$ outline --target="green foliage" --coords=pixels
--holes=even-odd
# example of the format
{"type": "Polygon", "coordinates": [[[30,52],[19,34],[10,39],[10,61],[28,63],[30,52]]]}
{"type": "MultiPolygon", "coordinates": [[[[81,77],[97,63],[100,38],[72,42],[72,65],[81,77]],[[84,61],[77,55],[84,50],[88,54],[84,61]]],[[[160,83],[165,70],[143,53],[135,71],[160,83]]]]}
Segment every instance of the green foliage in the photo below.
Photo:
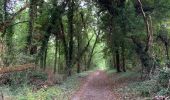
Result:
{"type": "MultiPolygon", "coordinates": [[[[15,86],[15,90],[13,86],[5,87],[7,86],[0,87],[0,90],[2,90],[4,94],[5,98],[6,96],[14,99],[15,97],[15,100],[56,100],[54,99],[61,100],[69,100],[69,99],[72,95],[78,88],[80,85],[79,80],[78,82],[80,75],[83,78],[88,75],[89,72],[85,72],[81,74],[74,75],[68,78],[65,82],[60,85],[51,86],[47,87],[45,86],[38,90],[34,89],[35,87],[31,85],[24,84],[15,86]]],[[[33,70],[32,74],[33,73],[32,75],[40,77],[44,77],[44,74],[40,72],[36,72],[36,74],[33,70]]],[[[20,78],[19,75],[18,77],[20,78]]]]}
{"type": "Polygon", "coordinates": [[[146,81],[140,84],[139,85],[136,89],[137,89],[137,92],[138,90],[141,94],[143,96],[147,97],[151,95],[151,93],[154,93],[157,87],[156,86],[155,81],[146,81]]]}
{"type": "Polygon", "coordinates": [[[162,87],[164,87],[164,88],[168,86],[170,78],[170,70],[161,70],[158,77],[158,81],[157,79],[159,85],[162,87]]]}
{"type": "MultiPolygon", "coordinates": [[[[141,69],[135,67],[145,66],[145,69],[150,71],[156,61],[161,66],[169,63],[168,59],[165,59],[164,52],[164,47],[156,41],[158,33],[162,35],[166,34],[166,37],[169,37],[169,30],[168,30],[170,10],[170,0],[142,0],[143,8],[147,16],[150,15],[152,19],[153,25],[149,27],[154,29],[152,48],[147,52],[143,51],[146,45],[147,39],[145,20],[139,10],[139,5],[136,5],[136,1],[132,0],[92,0],[92,2],[85,0],[74,0],[70,2],[69,0],[64,1],[60,0],[59,1],[53,0],[37,0],[38,3],[32,5],[35,6],[32,16],[35,17],[31,19],[29,13],[31,6],[15,16],[15,12],[18,11],[25,1],[18,1],[20,4],[10,9],[9,16],[6,17],[3,5],[4,5],[4,0],[0,0],[0,33],[4,33],[2,28],[7,28],[7,32],[4,37],[5,43],[3,44],[5,48],[2,60],[10,65],[17,65],[36,62],[37,65],[41,64],[44,68],[53,66],[55,61],[57,62],[58,71],[64,73],[69,65],[74,74],[76,68],[73,63],[81,63],[81,70],[85,70],[89,57],[89,56],[96,38],[96,36],[92,37],[92,36],[97,34],[92,30],[100,30],[101,33],[93,54],[92,55],[92,69],[98,68],[103,69],[107,69],[107,64],[110,68],[114,67],[116,51],[118,51],[119,55],[120,64],[124,63],[123,58],[125,58],[126,68],[132,70],[141,69]],[[93,38],[89,43],[89,45],[80,58],[79,56],[91,37],[93,38]],[[35,46],[35,54],[32,55],[28,54],[26,49],[32,50],[32,46],[35,46]],[[31,44],[27,44],[27,36],[32,35],[31,42],[31,44]],[[29,30],[30,21],[32,21],[31,27],[33,28],[31,33],[29,30]],[[137,41],[135,44],[132,40],[133,35],[137,41]],[[9,21],[9,25],[3,25],[5,21],[9,21]],[[162,28],[161,25],[167,26],[167,29],[162,28]],[[55,41],[59,41],[58,45],[55,45],[55,41]],[[55,52],[57,52],[55,60],[54,58],[55,52]],[[55,48],[60,49],[60,51],[55,50],[55,48]],[[124,51],[120,49],[124,47],[124,51]],[[68,62],[67,66],[64,64],[68,62]],[[10,21],[13,16],[15,17],[10,21]],[[107,59],[109,63],[106,63],[107,59]],[[136,55],[135,48],[137,52],[136,55]],[[138,59],[140,58],[141,62],[138,59]]],[[[82,73],[77,76],[70,77],[60,88],[53,87],[49,89],[42,89],[33,93],[31,87],[26,87],[30,77],[44,81],[48,79],[47,74],[37,71],[30,72],[24,72],[12,73],[10,77],[11,82],[10,85],[14,86],[13,91],[19,86],[23,88],[24,94],[21,93],[21,99],[18,95],[17,98],[23,100],[26,98],[30,100],[42,99],[52,99],[56,95],[60,95],[60,92],[65,91],[65,92],[74,90],[78,86],[74,86],[77,82],[77,77],[83,77],[87,76],[87,73],[82,73]]],[[[148,96],[153,92],[160,92],[157,94],[167,94],[170,92],[167,88],[170,77],[169,71],[164,70],[160,72],[155,84],[153,80],[145,81],[134,88],[144,96],[148,96]]],[[[124,77],[136,76],[139,74],[128,72],[124,74],[120,74],[119,78],[124,77]]],[[[7,0],[9,3],[13,1],[7,0]]]]}
{"type": "Polygon", "coordinates": [[[15,55],[16,59],[14,59],[15,63],[18,64],[22,64],[20,65],[28,63],[33,63],[35,60],[35,55],[29,56],[31,55],[27,55],[23,53],[17,52],[15,55]]]}
{"type": "Polygon", "coordinates": [[[45,72],[37,71],[28,72],[30,73],[30,77],[29,75],[30,78],[41,79],[43,81],[47,80],[48,78],[47,74],[45,72]]]}
{"type": "Polygon", "coordinates": [[[157,92],[157,95],[161,95],[165,96],[170,94],[170,87],[169,89],[170,83],[169,85],[170,77],[170,70],[168,69],[164,69],[160,71],[158,77],[156,78],[157,82],[157,87],[159,88],[157,92]]]}
{"type": "Polygon", "coordinates": [[[165,96],[170,94],[170,89],[164,88],[162,88],[158,93],[157,91],[157,95],[165,96]]]}
{"type": "Polygon", "coordinates": [[[11,81],[10,85],[12,85],[12,87],[17,88],[16,86],[21,85],[27,83],[28,79],[28,73],[26,72],[16,72],[18,73],[14,73],[10,75],[10,79],[11,81]]]}
{"type": "MultiPolygon", "coordinates": [[[[22,90],[24,90],[23,93],[17,96],[16,95],[16,100],[52,100],[56,98],[58,98],[58,100],[62,100],[62,99],[62,98],[66,98],[62,95],[62,90],[60,88],[56,87],[51,87],[47,89],[41,89],[34,93],[33,92],[30,88],[26,88],[22,90]]],[[[63,99],[63,100],[67,100],[65,99],[63,99]]]]}
{"type": "Polygon", "coordinates": [[[151,79],[152,80],[148,80],[141,82],[137,82],[129,85],[127,89],[125,89],[125,91],[130,90],[131,92],[135,92],[140,95],[146,97],[150,97],[154,95],[162,96],[166,96],[170,94],[170,89],[168,87],[170,77],[169,74],[170,74],[168,70],[160,70],[162,71],[158,74],[160,75],[156,75],[155,78],[151,79]]]}

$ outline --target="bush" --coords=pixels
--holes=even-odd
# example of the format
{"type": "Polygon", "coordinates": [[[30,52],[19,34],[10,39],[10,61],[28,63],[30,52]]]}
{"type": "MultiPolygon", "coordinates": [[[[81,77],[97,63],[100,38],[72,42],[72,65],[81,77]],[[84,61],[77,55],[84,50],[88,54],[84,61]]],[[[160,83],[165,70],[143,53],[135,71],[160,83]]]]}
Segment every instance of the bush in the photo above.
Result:
{"type": "Polygon", "coordinates": [[[170,94],[170,89],[163,88],[156,94],[160,96],[165,96],[170,94]]]}
{"type": "Polygon", "coordinates": [[[157,85],[156,87],[156,82],[153,80],[147,80],[149,81],[145,81],[139,84],[136,88],[136,90],[140,92],[141,96],[148,97],[153,93],[157,91],[158,89],[157,85]]]}
{"type": "Polygon", "coordinates": [[[21,88],[23,89],[21,91],[23,92],[19,92],[17,93],[21,93],[16,96],[16,100],[55,100],[57,97],[57,100],[67,100],[62,98],[67,98],[62,94],[64,94],[62,90],[59,88],[55,86],[53,87],[51,87],[47,89],[48,88],[43,88],[35,92],[36,91],[32,91],[32,89],[28,87],[21,88]]]}
{"type": "Polygon", "coordinates": [[[35,72],[30,72],[30,76],[29,77],[31,78],[40,79],[44,81],[48,79],[48,77],[47,73],[38,71],[33,71],[35,72]]]}
{"type": "Polygon", "coordinates": [[[167,88],[169,83],[170,77],[170,70],[161,70],[158,77],[157,81],[159,86],[166,88],[167,88]]]}
{"type": "Polygon", "coordinates": [[[161,96],[170,95],[170,88],[167,86],[170,85],[169,83],[170,77],[170,70],[168,69],[163,69],[165,70],[161,70],[158,77],[157,82],[158,88],[159,86],[159,92],[158,90],[157,95],[163,95],[161,96]]]}

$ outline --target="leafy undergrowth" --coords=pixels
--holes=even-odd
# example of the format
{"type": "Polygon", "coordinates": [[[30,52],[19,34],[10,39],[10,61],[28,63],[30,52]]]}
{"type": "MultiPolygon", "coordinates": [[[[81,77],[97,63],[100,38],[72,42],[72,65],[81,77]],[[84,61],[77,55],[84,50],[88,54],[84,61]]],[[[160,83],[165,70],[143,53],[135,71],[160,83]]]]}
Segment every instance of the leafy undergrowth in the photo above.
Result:
{"type": "MultiPolygon", "coordinates": [[[[139,72],[135,72],[129,71],[125,73],[121,72],[123,73],[113,73],[116,71],[112,71],[108,72],[110,75],[110,79],[113,83],[112,87],[114,95],[116,96],[118,100],[143,100],[148,99],[138,94],[142,91],[138,91],[137,89],[133,89],[136,87],[134,86],[139,87],[140,87],[140,85],[136,83],[141,83],[140,77],[140,73],[139,72]]],[[[142,85],[141,87],[143,87],[142,85]]]]}
{"type": "MultiPolygon", "coordinates": [[[[87,76],[89,72],[82,72],[84,73],[77,74],[67,78],[65,81],[60,84],[56,84],[52,86],[43,85],[40,89],[37,90],[35,86],[26,84],[17,85],[13,86],[5,85],[0,87],[0,91],[2,95],[3,93],[4,100],[69,100],[69,99],[75,91],[79,88],[80,84],[80,79],[81,79],[87,76]]],[[[0,100],[1,100],[2,97],[0,97],[0,100]]]]}
{"type": "MultiPolygon", "coordinates": [[[[160,73],[159,77],[156,77],[149,80],[143,80],[143,82],[140,78],[140,74],[137,72],[129,72],[125,73],[115,73],[111,75],[111,81],[113,81],[113,90],[115,95],[121,99],[119,100],[152,100],[154,97],[154,100],[164,100],[159,98],[168,98],[170,93],[169,90],[166,85],[167,85],[169,77],[169,74],[164,74],[160,73]],[[166,78],[162,78],[163,77],[168,77],[167,80],[166,78]],[[162,83],[160,82],[163,81],[162,83]],[[163,85],[161,84],[164,83],[163,85]],[[167,87],[162,87],[165,86],[167,87]],[[165,80],[166,79],[166,82],[165,81],[165,80]],[[156,98],[158,99],[155,99],[156,98]]],[[[169,100],[170,99],[165,99],[165,100],[169,100]]]]}

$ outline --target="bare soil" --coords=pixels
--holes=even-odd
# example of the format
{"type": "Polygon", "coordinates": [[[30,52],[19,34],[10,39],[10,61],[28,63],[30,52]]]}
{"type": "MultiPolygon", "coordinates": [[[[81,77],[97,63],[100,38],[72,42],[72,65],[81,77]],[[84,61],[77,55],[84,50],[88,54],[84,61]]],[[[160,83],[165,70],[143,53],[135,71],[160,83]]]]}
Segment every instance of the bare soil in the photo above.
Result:
{"type": "Polygon", "coordinates": [[[111,89],[112,89],[112,83],[109,78],[109,76],[105,73],[107,72],[103,71],[97,70],[99,71],[92,72],[87,78],[84,83],[77,92],[78,93],[75,93],[71,99],[72,100],[117,100],[116,97],[115,95],[114,97],[114,94],[111,89]]]}

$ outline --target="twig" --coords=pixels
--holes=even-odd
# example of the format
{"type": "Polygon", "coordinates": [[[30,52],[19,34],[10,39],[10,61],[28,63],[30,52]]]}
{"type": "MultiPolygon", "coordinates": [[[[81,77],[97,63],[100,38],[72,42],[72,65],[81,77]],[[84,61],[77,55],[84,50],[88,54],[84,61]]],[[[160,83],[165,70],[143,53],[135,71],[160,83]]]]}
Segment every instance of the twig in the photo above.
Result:
{"type": "Polygon", "coordinates": [[[167,92],[169,90],[170,86],[170,80],[169,78],[168,88],[167,86],[167,92]]]}
{"type": "Polygon", "coordinates": [[[22,22],[18,22],[11,25],[9,26],[14,26],[20,24],[30,22],[28,21],[20,21],[22,22]]]}
{"type": "Polygon", "coordinates": [[[1,99],[4,100],[4,96],[2,90],[1,93],[1,99]]]}

